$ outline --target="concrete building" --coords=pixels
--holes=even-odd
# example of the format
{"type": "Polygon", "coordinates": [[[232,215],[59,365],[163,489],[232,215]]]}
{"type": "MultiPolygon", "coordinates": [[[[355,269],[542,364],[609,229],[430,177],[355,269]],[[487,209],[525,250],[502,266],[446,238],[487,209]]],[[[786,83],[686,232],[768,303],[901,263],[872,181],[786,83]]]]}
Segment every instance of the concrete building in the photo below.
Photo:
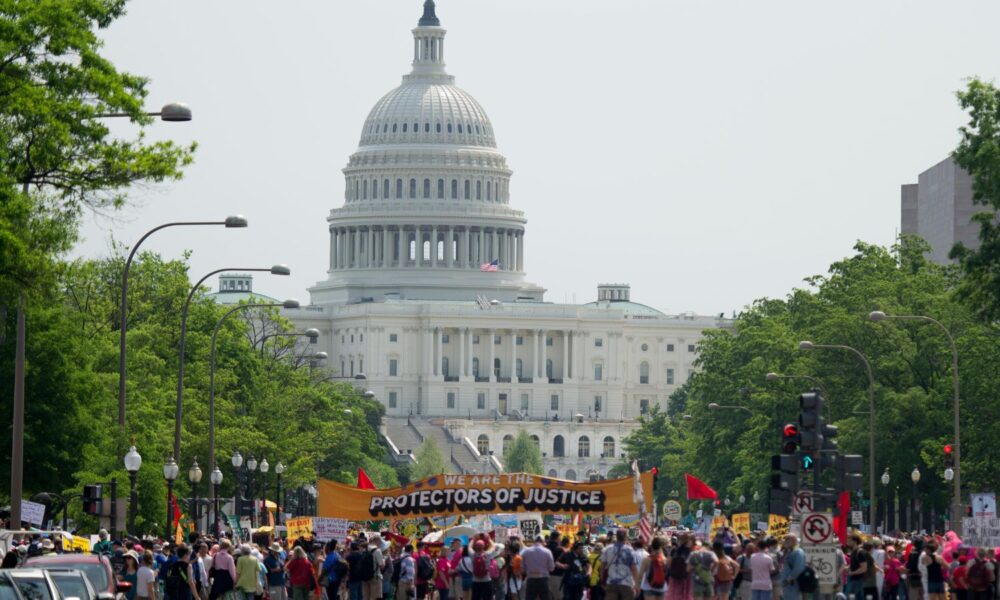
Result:
{"type": "Polygon", "coordinates": [[[504,446],[523,428],[538,441],[548,475],[574,479],[602,478],[623,456],[622,439],[638,426],[638,419],[654,406],[666,408],[670,394],[690,376],[703,330],[728,325],[722,315],[667,314],[632,300],[628,284],[600,284],[595,302],[581,305],[545,302],[543,288],[525,279],[527,223],[523,212],[512,206],[509,183],[512,172],[497,147],[495,133],[484,108],[445,71],[445,37],[432,0],[427,0],[414,36],[412,71],[374,106],[362,128],[360,143],[344,170],[346,185],[343,206],[330,210],[329,268],[326,278],[310,289],[311,306],[286,313],[300,327],[321,330],[320,349],[329,353],[329,368],[340,377],[367,376],[363,383],[387,408],[383,434],[393,459],[408,462],[423,439],[435,438],[456,472],[501,470],[504,446]]]}
{"type": "Polygon", "coordinates": [[[940,264],[951,262],[948,256],[954,244],[961,241],[969,249],[977,249],[979,245],[979,225],[971,221],[971,216],[986,208],[973,205],[971,175],[948,158],[920,173],[916,184],[905,184],[901,186],[901,234],[918,234],[931,245],[930,259],[940,264]]]}

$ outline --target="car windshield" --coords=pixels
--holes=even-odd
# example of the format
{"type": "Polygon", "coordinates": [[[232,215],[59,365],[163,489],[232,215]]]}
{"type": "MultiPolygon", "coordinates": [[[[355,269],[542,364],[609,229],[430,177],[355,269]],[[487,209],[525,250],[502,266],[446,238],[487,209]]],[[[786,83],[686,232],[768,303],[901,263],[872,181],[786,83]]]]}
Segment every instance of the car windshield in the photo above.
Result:
{"type": "Polygon", "coordinates": [[[13,588],[12,582],[6,578],[0,578],[0,600],[19,600],[17,593],[13,588]]]}
{"type": "Polygon", "coordinates": [[[25,600],[54,600],[51,596],[46,580],[41,577],[15,577],[15,580],[25,600]]]}
{"type": "Polygon", "coordinates": [[[52,573],[52,576],[58,590],[63,598],[74,597],[84,600],[91,600],[89,591],[81,575],[62,573],[52,573]]]}
{"type": "Polygon", "coordinates": [[[58,564],[54,563],[48,563],[40,564],[28,563],[33,568],[50,569],[76,569],[83,572],[98,591],[107,591],[109,586],[108,575],[107,571],[103,563],[97,562],[59,562],[58,564]]]}

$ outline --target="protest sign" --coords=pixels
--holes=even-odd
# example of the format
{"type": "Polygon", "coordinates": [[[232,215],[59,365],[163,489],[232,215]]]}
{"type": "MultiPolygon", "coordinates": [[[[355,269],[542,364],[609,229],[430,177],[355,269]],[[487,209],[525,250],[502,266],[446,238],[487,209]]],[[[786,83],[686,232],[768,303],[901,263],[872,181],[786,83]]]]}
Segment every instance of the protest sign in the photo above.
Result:
{"type": "Polygon", "coordinates": [[[988,548],[1000,547],[1000,518],[977,517],[963,518],[963,526],[964,530],[963,543],[971,547],[988,548]]]}
{"type": "Polygon", "coordinates": [[[768,534],[780,540],[789,533],[789,518],[781,515],[770,514],[768,521],[768,534]]]}
{"type": "Polygon", "coordinates": [[[309,540],[312,539],[312,517],[298,517],[289,520],[285,523],[287,530],[287,536],[289,547],[291,547],[297,539],[301,538],[309,540]]]}
{"type": "Polygon", "coordinates": [[[349,522],[345,519],[337,519],[318,517],[312,518],[312,527],[317,540],[326,542],[333,540],[342,541],[347,538],[349,529],[349,522]]]}
{"type": "Polygon", "coordinates": [[[738,513],[732,515],[732,526],[734,533],[747,536],[751,533],[750,528],[750,513],[738,513]]]}

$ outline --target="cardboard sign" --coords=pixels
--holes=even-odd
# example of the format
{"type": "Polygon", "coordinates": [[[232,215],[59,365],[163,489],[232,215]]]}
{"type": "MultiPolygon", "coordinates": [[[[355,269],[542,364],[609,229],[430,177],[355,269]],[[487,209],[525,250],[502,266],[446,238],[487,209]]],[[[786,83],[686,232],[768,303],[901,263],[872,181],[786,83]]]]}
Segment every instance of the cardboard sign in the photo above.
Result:
{"type": "Polygon", "coordinates": [[[663,508],[663,516],[668,520],[676,522],[681,520],[682,516],[682,507],[680,503],[674,500],[665,501],[663,508]]]}
{"type": "Polygon", "coordinates": [[[727,524],[727,520],[725,516],[717,516],[712,519],[709,535],[712,540],[727,524]]]}
{"type": "Polygon", "coordinates": [[[350,527],[348,521],[344,519],[336,519],[317,517],[312,519],[312,526],[317,540],[325,542],[333,540],[342,541],[347,538],[350,527]]]}
{"type": "Polygon", "coordinates": [[[980,518],[993,518],[997,517],[996,498],[994,493],[991,492],[987,493],[971,494],[971,505],[973,512],[973,517],[980,518]]]}
{"type": "Polygon", "coordinates": [[[291,547],[297,539],[301,538],[309,540],[312,539],[312,517],[298,517],[286,521],[288,543],[291,547]]]}
{"type": "Polygon", "coordinates": [[[963,518],[963,526],[964,530],[963,543],[969,546],[982,548],[983,547],[989,548],[1000,547],[1000,519],[996,518],[977,517],[963,518]]]}
{"type": "Polygon", "coordinates": [[[537,535],[540,535],[542,528],[542,524],[540,519],[532,518],[529,518],[520,520],[518,528],[522,534],[522,539],[529,541],[533,541],[537,535]]]}
{"type": "Polygon", "coordinates": [[[21,520],[42,527],[45,510],[45,505],[25,500],[22,500],[21,505],[21,520]]]}
{"type": "Polygon", "coordinates": [[[770,514],[768,518],[768,531],[769,535],[773,536],[779,539],[779,540],[789,533],[790,524],[789,523],[789,518],[781,515],[770,514]]]}
{"type": "Polygon", "coordinates": [[[746,536],[750,534],[750,513],[738,513],[732,515],[732,528],[734,533],[746,536]]]}
{"type": "Polygon", "coordinates": [[[320,516],[362,521],[402,517],[427,517],[462,514],[466,515],[535,512],[546,514],[596,513],[601,514],[633,514],[642,509],[651,513],[653,473],[647,472],[640,475],[639,480],[644,500],[641,508],[635,499],[635,477],[589,482],[573,482],[523,473],[506,473],[495,475],[437,475],[396,488],[376,490],[365,490],[323,479],[319,481],[318,511],[320,516]]]}

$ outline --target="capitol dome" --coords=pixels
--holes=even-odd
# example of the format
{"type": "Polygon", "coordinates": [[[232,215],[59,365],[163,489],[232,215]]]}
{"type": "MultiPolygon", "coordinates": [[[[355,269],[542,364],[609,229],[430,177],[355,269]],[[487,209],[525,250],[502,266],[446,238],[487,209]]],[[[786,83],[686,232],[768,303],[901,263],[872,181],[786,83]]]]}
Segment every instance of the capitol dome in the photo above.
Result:
{"type": "Polygon", "coordinates": [[[359,145],[344,169],[344,205],[331,211],[328,220],[331,240],[329,280],[314,287],[314,298],[335,301],[376,301],[380,299],[471,300],[484,296],[501,300],[541,300],[544,289],[524,281],[525,218],[523,212],[510,206],[510,170],[504,156],[498,151],[493,127],[484,109],[471,95],[455,85],[455,78],[445,70],[445,30],[441,27],[433,0],[425,0],[423,16],[412,32],[414,40],[412,70],[402,78],[402,83],[377,101],[363,125],[359,145]]]}

